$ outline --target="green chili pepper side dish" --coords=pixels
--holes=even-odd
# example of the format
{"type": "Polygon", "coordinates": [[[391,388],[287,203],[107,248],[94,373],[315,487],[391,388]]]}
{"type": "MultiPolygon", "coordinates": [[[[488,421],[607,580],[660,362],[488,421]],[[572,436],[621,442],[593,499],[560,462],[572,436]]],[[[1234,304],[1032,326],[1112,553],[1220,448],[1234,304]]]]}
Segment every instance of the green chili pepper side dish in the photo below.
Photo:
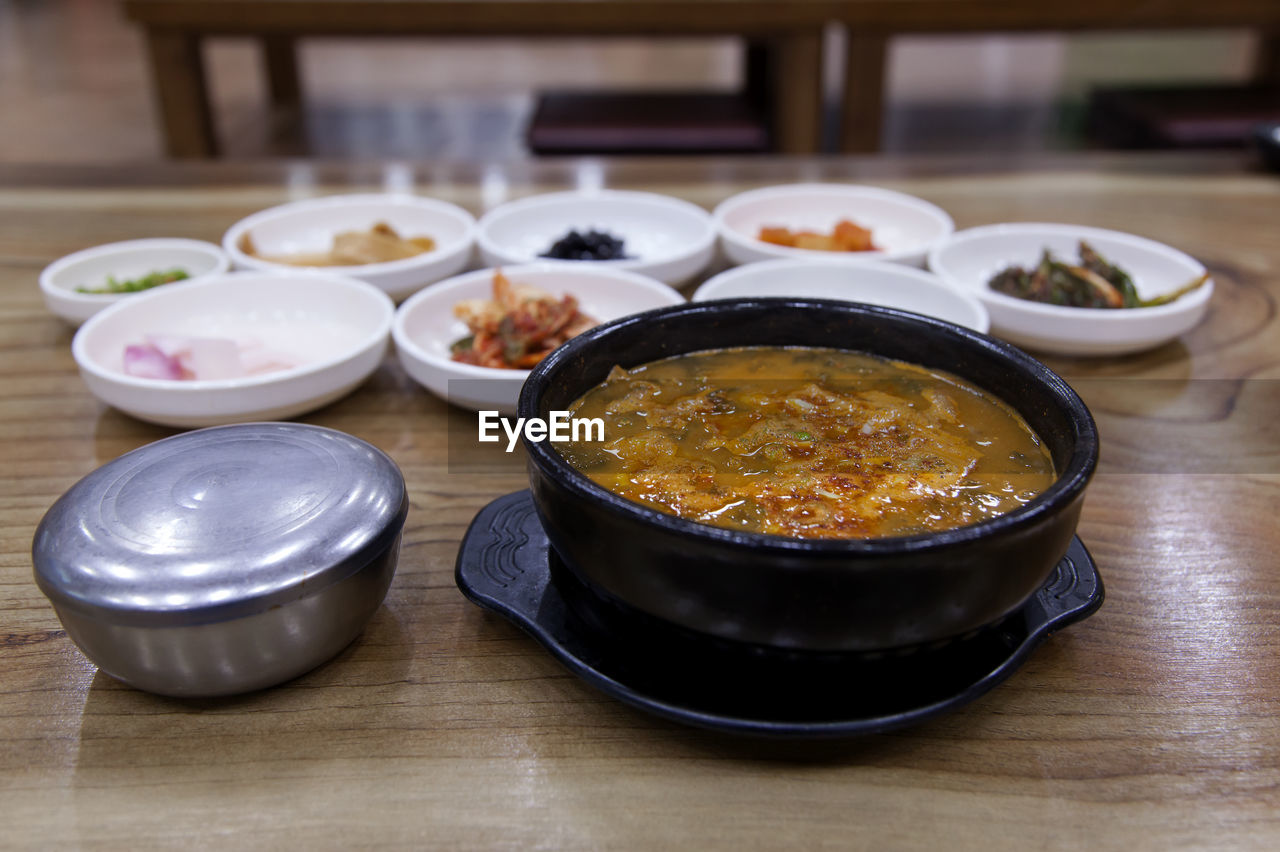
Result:
{"type": "Polygon", "coordinates": [[[1203,285],[1210,277],[1204,273],[1180,288],[1145,300],[1140,298],[1130,275],[1101,256],[1087,243],[1082,240],[1079,244],[1080,264],[1070,264],[1056,258],[1046,249],[1035,269],[1012,266],[999,272],[988,281],[988,286],[995,291],[1017,298],[1060,306],[1095,308],[1141,308],[1168,304],[1203,285]]]}

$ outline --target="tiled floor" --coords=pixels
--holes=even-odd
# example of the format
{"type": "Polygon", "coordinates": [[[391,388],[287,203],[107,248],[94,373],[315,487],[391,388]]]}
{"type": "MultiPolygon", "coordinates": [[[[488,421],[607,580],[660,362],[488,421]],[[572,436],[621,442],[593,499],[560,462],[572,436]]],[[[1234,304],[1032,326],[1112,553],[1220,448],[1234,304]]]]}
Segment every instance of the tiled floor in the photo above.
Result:
{"type": "MultiPolygon", "coordinates": [[[[674,88],[689,86],[729,90],[739,83],[739,47],[731,41],[653,43],[638,39],[599,43],[586,42],[314,40],[303,46],[301,66],[309,104],[294,135],[272,126],[265,109],[256,49],[244,41],[215,41],[205,51],[218,123],[228,157],[310,154],[327,157],[451,157],[486,160],[526,156],[522,134],[538,89],[571,87],[674,88]]],[[[1191,35],[901,39],[893,45],[885,133],[886,151],[1032,150],[1082,145],[1075,118],[1088,85],[1099,82],[1174,79],[1237,79],[1247,72],[1253,46],[1249,36],[1237,33],[1191,35]]],[[[0,0],[0,162],[129,162],[159,157],[160,149],[140,36],[109,0],[0,0]]]]}

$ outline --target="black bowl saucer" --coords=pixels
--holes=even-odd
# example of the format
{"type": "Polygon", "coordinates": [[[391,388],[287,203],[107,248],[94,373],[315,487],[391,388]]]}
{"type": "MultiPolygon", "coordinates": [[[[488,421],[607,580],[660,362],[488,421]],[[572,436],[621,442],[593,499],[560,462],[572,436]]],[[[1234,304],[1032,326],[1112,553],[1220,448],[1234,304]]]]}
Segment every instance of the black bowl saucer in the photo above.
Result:
{"type": "Polygon", "coordinates": [[[659,716],[699,727],[749,735],[798,738],[839,737],[874,733],[917,723],[975,700],[1011,675],[1051,633],[1093,614],[1103,602],[1103,587],[1091,557],[1077,537],[1051,577],[1022,608],[991,627],[965,637],[932,646],[886,653],[849,655],[757,654],[669,640],[666,636],[611,633],[595,619],[580,617],[584,597],[568,572],[559,570],[527,490],[496,499],[477,514],[463,539],[456,562],[456,584],[472,602],[500,614],[526,631],[579,677],[613,697],[659,716]]]}

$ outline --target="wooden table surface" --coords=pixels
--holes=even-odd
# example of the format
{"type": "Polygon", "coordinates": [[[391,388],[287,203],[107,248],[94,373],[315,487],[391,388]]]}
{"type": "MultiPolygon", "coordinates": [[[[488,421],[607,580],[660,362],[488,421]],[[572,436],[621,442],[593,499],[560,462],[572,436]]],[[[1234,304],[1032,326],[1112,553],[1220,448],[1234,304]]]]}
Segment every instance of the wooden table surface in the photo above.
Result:
{"type": "Polygon", "coordinates": [[[1280,179],[1244,170],[1235,158],[1143,157],[1008,162],[843,160],[635,161],[481,169],[426,165],[418,168],[192,165],[104,171],[0,169],[0,616],[0,846],[242,847],[633,848],[1276,848],[1280,843],[1280,527],[1275,520],[1280,471],[1278,420],[1280,257],[1280,179]],[[391,357],[357,393],[301,420],[345,430],[388,451],[406,474],[412,504],[396,579],[366,633],[333,661],[286,685],[235,699],[173,700],[134,691],[99,673],[72,645],[32,580],[30,548],[34,528],[53,500],[79,478],[118,455],[172,433],[105,408],[86,392],[69,353],[72,330],[45,312],[35,283],[40,267],[66,252],[111,240],[159,235],[217,239],[245,213],[300,195],[414,180],[419,191],[481,210],[503,198],[591,181],[674,194],[708,206],[741,188],[797,180],[861,180],[913,192],[948,209],[960,227],[1007,220],[1065,221],[1128,230],[1175,245],[1207,263],[1219,285],[1207,320],[1179,341],[1141,355],[1092,361],[1049,359],[1089,400],[1103,432],[1103,461],[1088,494],[1079,531],[1106,582],[1108,600],[1097,615],[1054,636],[1009,680],[967,707],[913,728],[844,742],[785,743],[736,738],[681,726],[635,711],[581,683],[519,630],[467,602],[453,585],[453,561],[466,524],[487,501],[524,485],[518,464],[468,472],[450,469],[447,434],[475,422],[414,385],[391,357]]]}

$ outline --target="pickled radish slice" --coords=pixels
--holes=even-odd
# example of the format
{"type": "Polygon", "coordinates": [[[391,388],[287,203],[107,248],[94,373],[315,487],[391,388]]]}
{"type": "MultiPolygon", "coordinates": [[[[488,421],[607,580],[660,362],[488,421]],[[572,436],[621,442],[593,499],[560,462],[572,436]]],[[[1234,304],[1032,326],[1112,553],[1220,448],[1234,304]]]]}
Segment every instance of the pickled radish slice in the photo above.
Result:
{"type": "Polygon", "coordinates": [[[146,343],[126,345],[123,362],[125,374],[141,378],[172,380],[226,380],[290,369],[299,365],[299,361],[285,353],[270,349],[261,340],[187,336],[167,334],[150,334],[145,336],[146,343]]]}

